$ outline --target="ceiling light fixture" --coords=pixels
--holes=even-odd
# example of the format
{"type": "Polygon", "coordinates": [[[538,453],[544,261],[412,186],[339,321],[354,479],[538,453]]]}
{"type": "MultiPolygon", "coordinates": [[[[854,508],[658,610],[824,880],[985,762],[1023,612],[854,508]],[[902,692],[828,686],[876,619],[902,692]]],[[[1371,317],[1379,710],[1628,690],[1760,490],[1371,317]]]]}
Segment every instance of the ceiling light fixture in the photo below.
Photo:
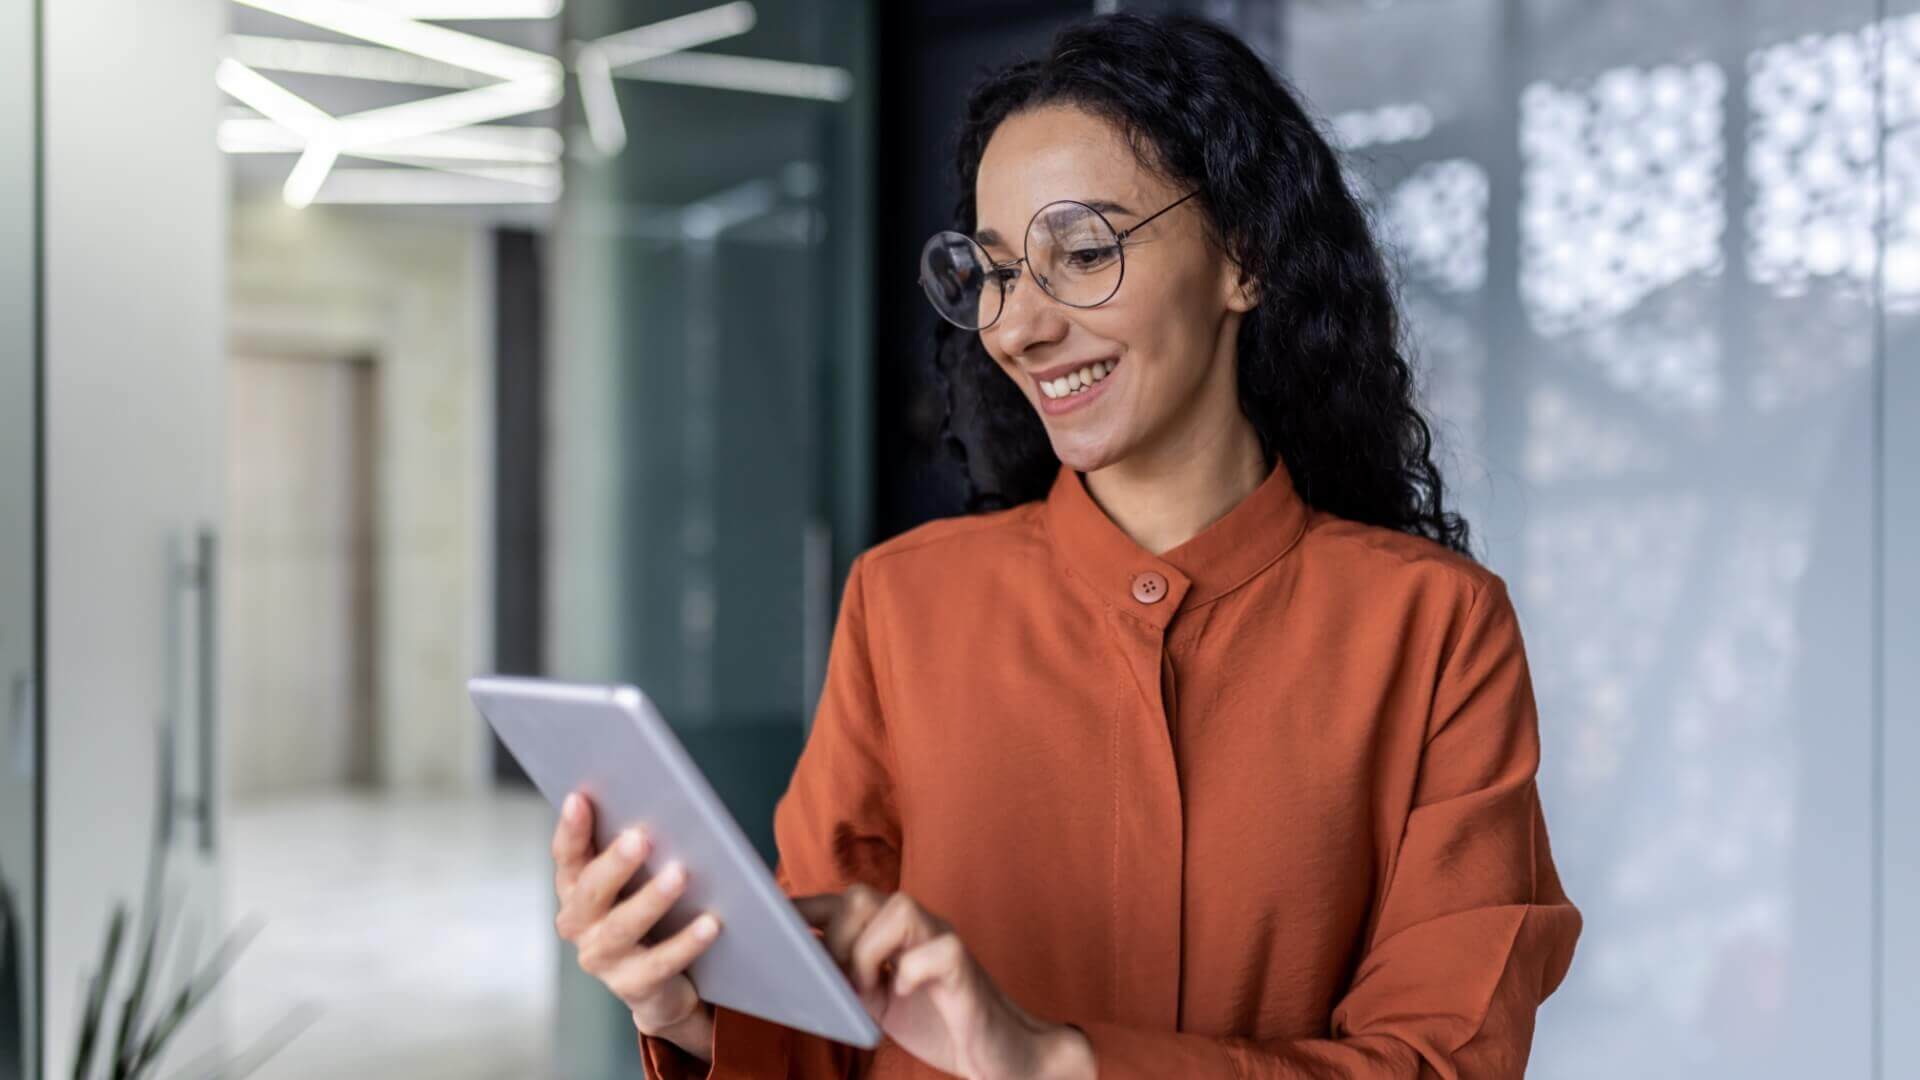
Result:
{"type": "Polygon", "coordinates": [[[596,149],[606,156],[618,153],[626,144],[627,132],[611,78],[618,69],[746,33],[757,23],[757,11],[748,0],[740,0],[634,28],[577,45],[573,60],[590,137],[596,149]]]}
{"type": "Polygon", "coordinates": [[[504,81],[333,118],[231,56],[216,71],[217,86],[303,137],[306,144],[282,191],[288,205],[305,206],[314,199],[339,155],[553,107],[562,97],[564,70],[557,60],[542,54],[344,0],[235,0],[241,4],[418,57],[491,76],[504,81]]]}
{"type": "Polygon", "coordinates": [[[852,95],[852,75],[845,69],[832,66],[720,54],[688,52],[659,57],[618,72],[624,78],[828,101],[843,101],[852,95]]]}
{"type": "MultiPolygon", "coordinates": [[[[540,164],[558,162],[564,143],[556,128],[494,124],[465,126],[452,131],[395,140],[359,148],[351,155],[371,157],[377,154],[439,160],[503,163],[540,164]]],[[[217,145],[225,152],[235,154],[297,153],[304,148],[305,138],[263,115],[223,118],[217,130],[217,145]]]]}
{"type": "Polygon", "coordinates": [[[390,13],[414,19],[434,21],[470,20],[541,20],[557,16],[562,10],[564,0],[361,0],[390,13]]]}
{"type": "Polygon", "coordinates": [[[268,36],[235,34],[228,37],[227,54],[257,70],[287,72],[421,86],[464,89],[486,85],[493,79],[472,70],[380,46],[268,36]]]}
{"type": "Polygon", "coordinates": [[[541,53],[398,15],[365,4],[336,0],[234,0],[240,4],[351,37],[510,81],[546,79],[558,80],[563,73],[558,61],[541,53]]]}

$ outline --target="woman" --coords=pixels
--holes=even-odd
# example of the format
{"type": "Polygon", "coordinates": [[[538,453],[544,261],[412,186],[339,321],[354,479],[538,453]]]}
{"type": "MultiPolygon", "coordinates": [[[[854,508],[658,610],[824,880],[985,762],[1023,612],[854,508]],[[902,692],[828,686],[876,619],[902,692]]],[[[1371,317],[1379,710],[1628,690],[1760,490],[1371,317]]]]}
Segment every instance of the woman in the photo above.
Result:
{"type": "Polygon", "coordinates": [[[1517,1077],[1525,1067],[1536,1006],[1565,976],[1581,921],[1556,880],[1536,790],[1536,712],[1518,624],[1503,581],[1467,555],[1467,524],[1445,510],[1381,260],[1328,147],[1275,77],[1233,36],[1202,21],[1111,16],[1074,25],[1042,60],[1014,65],[976,88],[960,140],[957,229],[929,240],[922,262],[928,298],[951,326],[939,355],[978,507],[1000,508],[923,526],[861,555],[847,584],[815,725],[775,817],[780,881],[844,967],[889,1038],[867,1053],[700,1002],[681,971],[708,943],[693,926],[656,946],[635,944],[676,893],[652,884],[615,906],[611,897],[645,857],[644,837],[593,856],[589,809],[576,797],[555,833],[561,932],[635,1015],[648,1075],[750,1077],[1517,1077]]]}

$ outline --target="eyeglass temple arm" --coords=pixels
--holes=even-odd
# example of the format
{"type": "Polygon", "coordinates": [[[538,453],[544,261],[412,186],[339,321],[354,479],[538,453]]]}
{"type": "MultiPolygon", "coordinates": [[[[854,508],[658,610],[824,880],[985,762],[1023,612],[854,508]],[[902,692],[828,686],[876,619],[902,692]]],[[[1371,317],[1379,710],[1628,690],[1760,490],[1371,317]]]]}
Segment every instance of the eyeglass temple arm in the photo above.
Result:
{"type": "Polygon", "coordinates": [[[1198,188],[1130,227],[1116,233],[1116,239],[1122,241],[1156,218],[1176,207],[1199,193],[1198,188]]]}

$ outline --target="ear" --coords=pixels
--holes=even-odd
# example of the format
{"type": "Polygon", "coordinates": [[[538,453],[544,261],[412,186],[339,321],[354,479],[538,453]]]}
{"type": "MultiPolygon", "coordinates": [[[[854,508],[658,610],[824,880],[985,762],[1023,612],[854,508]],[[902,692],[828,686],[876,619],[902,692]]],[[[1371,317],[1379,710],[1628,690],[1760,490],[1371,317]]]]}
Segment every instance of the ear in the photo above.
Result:
{"type": "Polygon", "coordinates": [[[1231,264],[1227,280],[1228,294],[1226,299],[1228,310],[1244,314],[1259,305],[1261,294],[1260,283],[1237,264],[1231,264]]]}

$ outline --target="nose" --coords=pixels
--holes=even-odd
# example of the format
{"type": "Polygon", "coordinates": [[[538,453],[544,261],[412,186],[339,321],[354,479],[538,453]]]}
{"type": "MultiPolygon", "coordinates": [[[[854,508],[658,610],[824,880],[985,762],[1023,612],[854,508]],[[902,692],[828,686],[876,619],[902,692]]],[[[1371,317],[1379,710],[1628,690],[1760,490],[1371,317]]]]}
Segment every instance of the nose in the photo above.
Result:
{"type": "Polygon", "coordinates": [[[1006,356],[1018,358],[1032,348],[1058,342],[1067,333],[1068,323],[1063,306],[1056,302],[1030,278],[1030,274],[1024,272],[1015,282],[999,318],[982,333],[991,339],[990,343],[1006,356]]]}

